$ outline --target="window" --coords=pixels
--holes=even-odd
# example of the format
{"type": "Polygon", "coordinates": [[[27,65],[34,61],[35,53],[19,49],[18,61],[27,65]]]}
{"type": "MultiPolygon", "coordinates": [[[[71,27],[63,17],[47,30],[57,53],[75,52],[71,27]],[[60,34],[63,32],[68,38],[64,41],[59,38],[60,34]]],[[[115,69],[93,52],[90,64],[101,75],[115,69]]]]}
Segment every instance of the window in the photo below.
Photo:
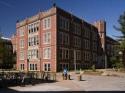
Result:
{"type": "Polygon", "coordinates": [[[31,49],[33,50],[28,50],[28,59],[38,59],[38,54],[39,56],[38,51],[38,49],[31,49]]]}
{"type": "Polygon", "coordinates": [[[43,35],[43,43],[46,44],[50,44],[51,40],[51,33],[49,32],[45,32],[43,35]]]}
{"type": "Polygon", "coordinates": [[[44,70],[47,71],[47,64],[44,64],[44,70]]]}
{"type": "Polygon", "coordinates": [[[81,38],[80,38],[76,36],[74,36],[74,46],[79,47],[81,47],[81,38]]]}
{"type": "Polygon", "coordinates": [[[24,48],[24,39],[20,39],[20,48],[24,48]]]}
{"type": "Polygon", "coordinates": [[[63,44],[63,32],[59,32],[58,39],[59,37],[58,42],[59,44],[63,44]]]}
{"type": "Polygon", "coordinates": [[[59,59],[63,59],[63,51],[61,47],[58,53],[59,53],[59,59]]]}
{"type": "Polygon", "coordinates": [[[86,62],[86,52],[84,52],[84,59],[86,62]]]}
{"type": "Polygon", "coordinates": [[[63,32],[59,32],[59,44],[69,45],[70,41],[70,39],[69,34],[63,32]]]}
{"type": "Polygon", "coordinates": [[[20,70],[24,70],[24,64],[20,64],[20,70]]]}
{"type": "Polygon", "coordinates": [[[51,19],[52,18],[48,17],[44,19],[43,20],[43,28],[44,30],[52,28],[51,27],[51,19]]]}
{"type": "Polygon", "coordinates": [[[61,48],[60,50],[59,57],[60,55],[60,59],[69,59],[69,49],[63,48],[61,48]]]}
{"type": "Polygon", "coordinates": [[[64,49],[65,57],[64,55],[65,59],[69,59],[69,50],[68,49],[64,49]]]}
{"type": "Polygon", "coordinates": [[[22,30],[20,30],[20,36],[24,36],[24,31],[22,30]]]}
{"type": "Polygon", "coordinates": [[[50,63],[45,63],[44,66],[44,71],[51,71],[51,67],[50,63]]]}
{"type": "Polygon", "coordinates": [[[36,36],[29,37],[28,40],[28,46],[35,46],[39,44],[39,40],[38,35],[34,35],[36,36]]]}
{"type": "Polygon", "coordinates": [[[50,65],[49,63],[48,65],[48,71],[50,71],[51,70],[50,65]]]}
{"type": "Polygon", "coordinates": [[[37,64],[35,64],[35,70],[37,70],[37,64]]]}
{"type": "Polygon", "coordinates": [[[81,35],[81,27],[79,23],[74,23],[73,26],[74,33],[78,35],[81,35]]]}
{"type": "Polygon", "coordinates": [[[19,58],[20,60],[24,60],[24,51],[20,51],[19,58]]]}
{"type": "Polygon", "coordinates": [[[62,29],[70,31],[69,30],[69,20],[68,19],[61,16],[59,18],[59,27],[62,29]]]}
{"type": "Polygon", "coordinates": [[[21,27],[19,30],[19,36],[24,36],[24,33],[25,27],[21,27]]]}
{"type": "Polygon", "coordinates": [[[48,48],[44,48],[43,51],[43,59],[50,59],[51,57],[51,48],[47,47],[48,48]]]}
{"type": "Polygon", "coordinates": [[[89,61],[90,59],[90,52],[85,51],[84,54],[85,61],[89,61]]]}
{"type": "Polygon", "coordinates": [[[87,28],[85,28],[84,32],[84,36],[88,38],[90,38],[90,30],[87,28]]]}
{"type": "Polygon", "coordinates": [[[93,50],[97,51],[97,43],[95,42],[93,42],[93,50]]]}
{"type": "Polygon", "coordinates": [[[39,22],[35,22],[28,25],[28,34],[32,34],[39,31],[39,22]]]}
{"type": "Polygon", "coordinates": [[[76,60],[81,60],[81,52],[82,51],[78,50],[76,52],[76,60]]]}
{"type": "Polygon", "coordinates": [[[90,49],[90,41],[88,40],[84,40],[85,48],[86,49],[90,49]]]}
{"type": "Polygon", "coordinates": [[[69,44],[69,34],[65,34],[67,33],[63,34],[63,38],[64,36],[63,40],[64,42],[63,43],[67,45],[69,44]]]}
{"type": "Polygon", "coordinates": [[[65,58],[68,59],[69,57],[69,51],[67,50],[65,50],[66,54],[65,52],[65,58]]]}
{"type": "Polygon", "coordinates": [[[88,43],[86,39],[85,41],[85,44],[86,48],[85,46],[86,50],[88,47],[88,43]]]}
{"type": "Polygon", "coordinates": [[[30,70],[37,70],[37,64],[30,64],[29,67],[30,65],[30,70]]]}
{"type": "Polygon", "coordinates": [[[92,38],[93,40],[97,40],[97,34],[94,30],[92,33],[92,38]]]}

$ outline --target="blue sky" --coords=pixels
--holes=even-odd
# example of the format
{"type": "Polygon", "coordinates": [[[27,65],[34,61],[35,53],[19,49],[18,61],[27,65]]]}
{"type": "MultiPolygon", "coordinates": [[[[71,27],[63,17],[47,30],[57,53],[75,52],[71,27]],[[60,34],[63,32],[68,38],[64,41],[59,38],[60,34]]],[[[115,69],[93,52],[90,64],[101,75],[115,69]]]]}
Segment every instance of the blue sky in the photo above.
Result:
{"type": "Polygon", "coordinates": [[[27,17],[34,15],[40,11],[46,10],[52,7],[52,2],[56,2],[57,6],[64,9],[65,10],[71,12],[75,15],[87,21],[88,22],[93,23],[93,22],[101,19],[106,21],[107,23],[107,35],[112,37],[115,36],[120,35],[120,33],[113,28],[114,25],[118,26],[118,22],[117,21],[119,17],[125,10],[125,0],[0,0],[0,30],[2,34],[6,37],[11,37],[12,34],[15,33],[16,29],[15,28],[16,22],[17,20],[21,20],[27,17]]]}

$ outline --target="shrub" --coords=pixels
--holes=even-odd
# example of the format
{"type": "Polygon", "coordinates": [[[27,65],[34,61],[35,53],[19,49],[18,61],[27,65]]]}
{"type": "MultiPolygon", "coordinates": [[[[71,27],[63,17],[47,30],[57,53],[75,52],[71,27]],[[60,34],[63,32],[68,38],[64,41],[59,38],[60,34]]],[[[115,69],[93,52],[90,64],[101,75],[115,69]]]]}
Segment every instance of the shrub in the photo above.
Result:
{"type": "Polygon", "coordinates": [[[92,71],[95,72],[96,71],[95,66],[96,65],[92,65],[92,71]]]}

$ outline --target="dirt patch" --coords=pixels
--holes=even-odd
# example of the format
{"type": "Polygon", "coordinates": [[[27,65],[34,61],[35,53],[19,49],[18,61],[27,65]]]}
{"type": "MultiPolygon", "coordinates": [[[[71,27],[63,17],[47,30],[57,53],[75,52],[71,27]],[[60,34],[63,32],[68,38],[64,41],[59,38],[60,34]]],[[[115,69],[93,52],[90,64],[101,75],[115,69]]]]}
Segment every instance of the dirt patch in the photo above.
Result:
{"type": "Polygon", "coordinates": [[[94,71],[85,71],[84,74],[91,75],[101,75],[103,73],[99,71],[92,72],[94,71]]]}

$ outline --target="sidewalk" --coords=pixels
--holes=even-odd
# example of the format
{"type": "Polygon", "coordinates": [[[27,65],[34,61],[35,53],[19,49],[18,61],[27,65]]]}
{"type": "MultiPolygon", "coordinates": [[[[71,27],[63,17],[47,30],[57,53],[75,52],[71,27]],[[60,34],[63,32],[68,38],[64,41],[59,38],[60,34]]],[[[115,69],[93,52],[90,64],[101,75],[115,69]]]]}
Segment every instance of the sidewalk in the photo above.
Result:
{"type": "Polygon", "coordinates": [[[34,86],[19,87],[19,86],[15,87],[11,87],[9,88],[17,91],[125,91],[125,78],[123,77],[106,76],[102,76],[90,75],[84,75],[83,73],[82,80],[83,81],[78,81],[77,74],[72,73],[71,76],[71,80],[63,80],[62,76],[61,74],[57,74],[57,80],[59,81],[52,83],[50,83],[38,84],[34,86]]]}
{"type": "Polygon", "coordinates": [[[125,79],[125,73],[123,72],[119,72],[112,69],[100,69],[96,71],[102,71],[106,73],[108,74],[106,75],[113,76],[124,77],[125,79]]]}

